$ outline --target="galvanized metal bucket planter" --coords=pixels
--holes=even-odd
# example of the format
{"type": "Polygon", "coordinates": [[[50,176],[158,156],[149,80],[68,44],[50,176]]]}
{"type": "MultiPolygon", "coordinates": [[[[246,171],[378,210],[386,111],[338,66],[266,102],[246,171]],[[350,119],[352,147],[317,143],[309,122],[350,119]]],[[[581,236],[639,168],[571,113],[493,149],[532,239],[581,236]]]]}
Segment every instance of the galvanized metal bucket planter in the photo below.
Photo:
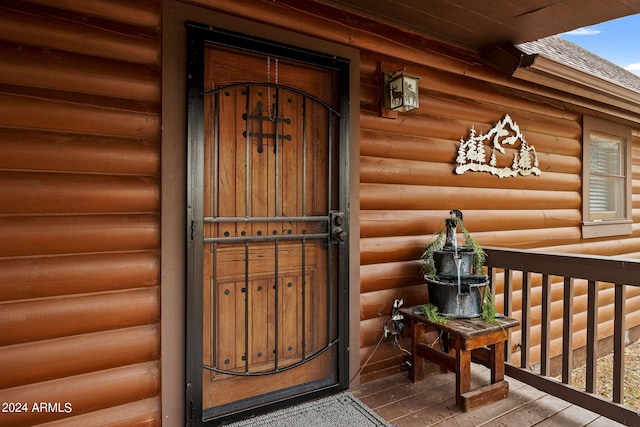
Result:
{"type": "Polygon", "coordinates": [[[462,213],[457,210],[451,210],[452,217],[445,219],[446,227],[446,240],[441,250],[436,250],[424,256],[433,257],[427,261],[436,272],[424,275],[427,282],[430,304],[437,306],[439,314],[453,318],[473,318],[482,316],[482,309],[490,279],[484,275],[474,274],[473,264],[476,251],[472,248],[457,245],[456,232],[458,225],[462,220],[462,213]]]}
{"type": "Polygon", "coordinates": [[[450,280],[438,280],[432,279],[426,276],[430,303],[437,307],[439,314],[454,318],[469,318],[480,317],[482,313],[482,307],[485,297],[485,293],[490,280],[485,276],[481,276],[467,277],[462,285],[463,289],[459,290],[457,283],[450,280]]]}

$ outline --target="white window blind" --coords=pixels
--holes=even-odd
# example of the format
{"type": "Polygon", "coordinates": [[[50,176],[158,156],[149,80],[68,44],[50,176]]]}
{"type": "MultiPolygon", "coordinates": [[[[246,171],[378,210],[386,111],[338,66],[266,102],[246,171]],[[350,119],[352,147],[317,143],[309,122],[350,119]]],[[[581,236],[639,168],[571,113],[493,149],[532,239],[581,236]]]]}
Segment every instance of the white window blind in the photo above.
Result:
{"type": "Polygon", "coordinates": [[[590,155],[589,168],[589,203],[591,220],[625,219],[626,210],[625,177],[625,139],[614,136],[594,132],[590,133],[590,142],[589,151],[590,155]]]}

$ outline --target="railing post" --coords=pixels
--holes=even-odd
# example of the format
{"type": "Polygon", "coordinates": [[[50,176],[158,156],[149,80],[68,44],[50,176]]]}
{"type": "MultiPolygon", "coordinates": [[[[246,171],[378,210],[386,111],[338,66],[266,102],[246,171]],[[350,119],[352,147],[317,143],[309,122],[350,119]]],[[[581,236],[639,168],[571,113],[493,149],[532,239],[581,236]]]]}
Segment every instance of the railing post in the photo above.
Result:
{"type": "Polygon", "coordinates": [[[540,374],[546,376],[550,376],[550,365],[551,355],[550,347],[551,337],[551,277],[547,274],[543,274],[542,280],[541,321],[541,349],[540,374]]]}
{"type": "MultiPolygon", "coordinates": [[[[512,313],[512,295],[513,291],[512,278],[512,271],[504,268],[503,289],[503,311],[506,316],[511,317],[512,313]]],[[[505,360],[510,362],[512,351],[512,345],[505,345],[505,360]]],[[[510,340],[511,335],[509,335],[510,340]]]]}
{"type": "Polygon", "coordinates": [[[597,388],[596,382],[597,380],[597,356],[598,328],[598,284],[594,281],[590,280],[588,283],[587,321],[587,333],[586,356],[586,386],[585,390],[590,393],[594,393],[597,388]]]}
{"type": "Polygon", "coordinates": [[[522,271],[522,292],[521,325],[521,367],[528,370],[530,366],[530,340],[531,310],[531,273],[522,271]]]}
{"type": "Polygon", "coordinates": [[[626,285],[615,284],[614,327],[613,369],[613,401],[619,403],[623,403],[624,385],[624,362],[625,340],[625,326],[626,304],[626,285]]]}
{"type": "Polygon", "coordinates": [[[495,267],[489,266],[488,269],[487,273],[490,280],[490,281],[489,285],[492,293],[492,297],[495,305],[497,302],[496,298],[497,292],[497,270],[495,267]]]}
{"type": "Polygon", "coordinates": [[[512,271],[505,268],[504,273],[504,281],[503,292],[504,296],[503,303],[503,311],[506,316],[511,316],[512,312],[512,296],[513,292],[512,277],[512,271]]]}
{"type": "Polygon", "coordinates": [[[569,385],[572,383],[571,379],[571,375],[573,367],[573,314],[574,282],[572,278],[566,277],[564,279],[564,292],[563,296],[564,300],[563,321],[563,333],[562,376],[562,382],[569,385]]]}

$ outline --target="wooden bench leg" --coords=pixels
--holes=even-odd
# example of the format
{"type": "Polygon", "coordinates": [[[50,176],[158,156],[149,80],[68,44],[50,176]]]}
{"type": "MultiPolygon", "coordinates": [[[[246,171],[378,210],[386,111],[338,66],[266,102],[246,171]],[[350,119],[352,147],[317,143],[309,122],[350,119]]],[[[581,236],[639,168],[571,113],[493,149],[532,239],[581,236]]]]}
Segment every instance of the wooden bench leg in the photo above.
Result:
{"type": "Polygon", "coordinates": [[[504,355],[505,355],[504,348],[504,341],[502,341],[497,343],[490,346],[491,354],[491,360],[490,364],[491,372],[491,384],[494,384],[504,380],[504,364],[505,360],[504,355]]]}
{"type": "Polygon", "coordinates": [[[455,347],[456,357],[455,363],[456,385],[456,405],[461,408],[464,408],[464,400],[462,395],[470,391],[471,383],[471,352],[461,349],[461,341],[456,337],[455,347]]]}
{"type": "Polygon", "coordinates": [[[418,345],[420,343],[425,332],[425,325],[411,321],[412,335],[412,367],[409,371],[409,379],[415,383],[424,379],[424,357],[419,356],[418,345]]]}
{"type": "Polygon", "coordinates": [[[465,412],[471,411],[478,408],[489,404],[494,403],[507,397],[509,392],[509,383],[503,380],[496,383],[480,387],[461,396],[461,404],[459,407],[465,412]]]}
{"type": "Polygon", "coordinates": [[[456,403],[463,411],[467,412],[488,404],[496,402],[507,397],[509,390],[509,383],[504,380],[504,342],[500,342],[495,344],[489,345],[490,352],[491,384],[480,387],[472,391],[461,392],[461,394],[456,396],[456,403]]]}

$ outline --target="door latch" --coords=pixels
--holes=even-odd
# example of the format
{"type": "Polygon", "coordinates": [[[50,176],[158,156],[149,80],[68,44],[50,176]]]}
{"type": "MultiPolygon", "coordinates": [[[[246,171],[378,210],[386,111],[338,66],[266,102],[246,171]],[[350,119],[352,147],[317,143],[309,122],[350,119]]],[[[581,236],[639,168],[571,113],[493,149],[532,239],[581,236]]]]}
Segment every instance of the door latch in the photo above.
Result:
{"type": "Polygon", "coordinates": [[[335,212],[330,212],[330,232],[331,238],[333,242],[344,242],[347,237],[347,233],[344,229],[345,225],[345,214],[342,212],[333,211],[335,212]]]}

